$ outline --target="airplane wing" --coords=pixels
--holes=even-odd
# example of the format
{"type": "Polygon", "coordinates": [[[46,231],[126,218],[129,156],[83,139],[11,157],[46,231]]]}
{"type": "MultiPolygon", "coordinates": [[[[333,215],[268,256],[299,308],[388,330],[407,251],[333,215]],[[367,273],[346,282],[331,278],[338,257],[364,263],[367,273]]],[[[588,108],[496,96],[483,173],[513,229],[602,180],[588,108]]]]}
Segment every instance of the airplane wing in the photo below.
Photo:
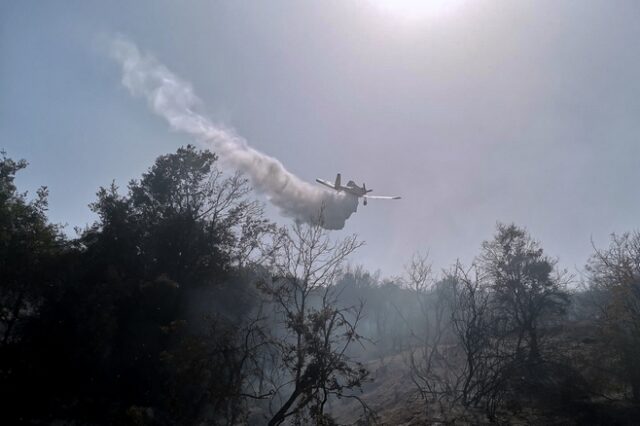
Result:
{"type": "Polygon", "coordinates": [[[333,183],[327,181],[322,179],[317,178],[316,181],[317,182],[323,185],[335,190],[336,189],[333,183]]]}
{"type": "Polygon", "coordinates": [[[399,196],[387,196],[365,195],[364,198],[371,199],[383,199],[392,200],[401,199],[401,197],[399,196]]]}

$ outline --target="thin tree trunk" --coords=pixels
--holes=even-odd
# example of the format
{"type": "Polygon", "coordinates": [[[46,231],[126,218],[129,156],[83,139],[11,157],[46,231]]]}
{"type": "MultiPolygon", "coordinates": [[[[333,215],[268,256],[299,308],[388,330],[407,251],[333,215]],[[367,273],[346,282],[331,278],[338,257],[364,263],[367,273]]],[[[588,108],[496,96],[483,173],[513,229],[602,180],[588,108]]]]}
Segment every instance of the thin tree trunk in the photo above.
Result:
{"type": "Polygon", "coordinates": [[[537,332],[535,328],[529,328],[529,353],[528,360],[530,365],[536,363],[540,358],[540,354],[539,349],[537,332]]]}
{"type": "Polygon", "coordinates": [[[268,423],[268,426],[275,426],[281,424],[285,420],[287,412],[292,405],[300,394],[300,389],[296,388],[289,398],[268,423]]]}

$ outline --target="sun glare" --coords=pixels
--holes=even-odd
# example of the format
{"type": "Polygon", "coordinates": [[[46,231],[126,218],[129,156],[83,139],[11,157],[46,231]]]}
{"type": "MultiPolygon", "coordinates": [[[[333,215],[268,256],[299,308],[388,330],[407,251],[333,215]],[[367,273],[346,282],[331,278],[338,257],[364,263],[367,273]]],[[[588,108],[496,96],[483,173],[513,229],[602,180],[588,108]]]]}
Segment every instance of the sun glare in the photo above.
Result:
{"type": "Polygon", "coordinates": [[[435,19],[442,18],[449,16],[461,7],[467,0],[369,0],[382,11],[407,20],[412,20],[435,19]]]}

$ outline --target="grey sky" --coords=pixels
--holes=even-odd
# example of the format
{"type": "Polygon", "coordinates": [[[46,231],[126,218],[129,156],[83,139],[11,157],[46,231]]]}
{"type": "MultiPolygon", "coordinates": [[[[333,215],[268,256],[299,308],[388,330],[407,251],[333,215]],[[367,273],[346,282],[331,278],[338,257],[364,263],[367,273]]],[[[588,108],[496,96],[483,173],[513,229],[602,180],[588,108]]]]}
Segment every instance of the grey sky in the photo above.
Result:
{"type": "Polygon", "coordinates": [[[638,228],[640,201],[636,187],[640,177],[640,46],[640,3],[633,1],[468,1],[444,17],[408,21],[372,6],[372,1],[207,1],[181,2],[159,0],[131,2],[3,2],[0,6],[0,144],[13,158],[27,158],[31,164],[18,183],[30,189],[44,183],[50,187],[51,220],[76,226],[93,220],[88,208],[97,188],[114,180],[122,186],[145,170],[157,156],[190,142],[187,136],[170,131],[163,120],[150,112],[144,102],[131,97],[120,83],[121,71],[108,55],[105,40],[122,33],[193,85],[213,120],[233,127],[256,148],[279,159],[290,170],[311,183],[317,177],[334,178],[336,171],[381,193],[403,195],[401,202],[372,202],[350,218],[344,231],[358,233],[368,244],[352,260],[387,275],[399,273],[413,251],[428,249],[436,266],[443,267],[460,258],[466,261],[478,252],[480,242],[492,235],[496,221],[514,222],[528,228],[565,267],[581,266],[591,252],[590,239],[604,245],[609,233],[638,228]]]}

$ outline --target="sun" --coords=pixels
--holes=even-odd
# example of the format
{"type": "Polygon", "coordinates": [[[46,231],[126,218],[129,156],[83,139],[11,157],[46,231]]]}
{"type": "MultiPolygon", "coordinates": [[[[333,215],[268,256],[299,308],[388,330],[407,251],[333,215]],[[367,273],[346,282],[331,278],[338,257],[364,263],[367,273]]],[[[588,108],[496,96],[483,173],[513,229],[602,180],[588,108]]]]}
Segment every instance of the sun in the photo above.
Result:
{"type": "Polygon", "coordinates": [[[437,19],[449,16],[461,7],[468,0],[368,0],[375,6],[384,12],[391,14],[403,19],[410,20],[437,19]]]}

